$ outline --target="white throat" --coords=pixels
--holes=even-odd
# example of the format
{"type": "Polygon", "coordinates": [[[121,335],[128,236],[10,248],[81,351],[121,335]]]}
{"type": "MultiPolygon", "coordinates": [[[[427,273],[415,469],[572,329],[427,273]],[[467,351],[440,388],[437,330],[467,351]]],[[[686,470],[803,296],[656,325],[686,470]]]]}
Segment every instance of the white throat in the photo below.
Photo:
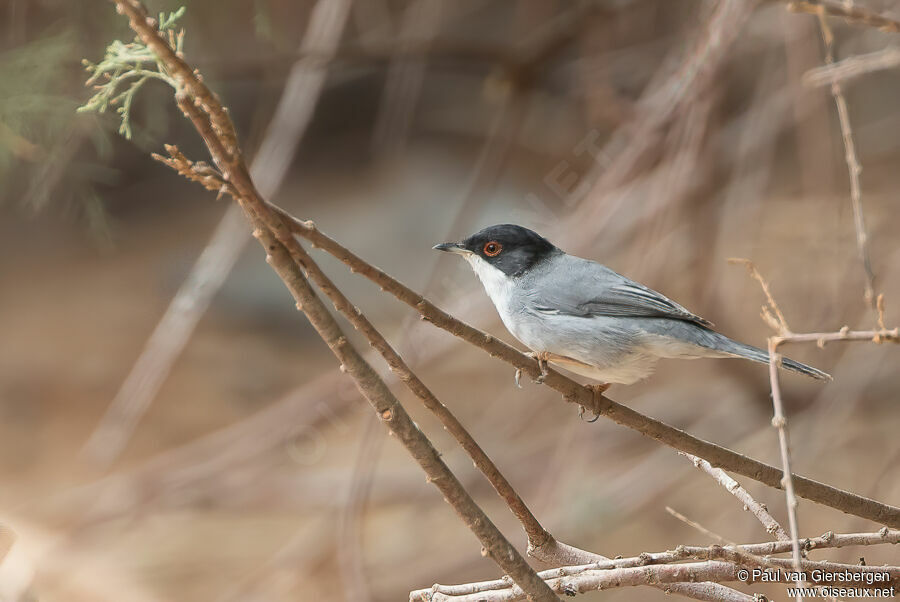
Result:
{"type": "Polygon", "coordinates": [[[470,253],[463,256],[481,281],[485,290],[497,309],[504,322],[509,310],[510,297],[514,287],[513,279],[497,268],[493,266],[474,253],[470,253]]]}

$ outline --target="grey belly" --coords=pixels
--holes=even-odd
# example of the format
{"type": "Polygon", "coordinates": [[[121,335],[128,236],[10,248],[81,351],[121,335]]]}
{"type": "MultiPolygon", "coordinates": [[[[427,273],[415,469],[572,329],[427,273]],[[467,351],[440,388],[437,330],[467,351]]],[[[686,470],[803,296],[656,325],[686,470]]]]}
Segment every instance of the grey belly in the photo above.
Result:
{"type": "Polygon", "coordinates": [[[604,382],[631,384],[651,374],[659,358],[679,358],[688,359],[720,355],[713,349],[703,346],[705,330],[683,321],[657,318],[628,318],[601,316],[583,317],[535,312],[524,310],[501,316],[506,326],[517,339],[534,351],[543,351],[572,358],[592,368],[560,364],[564,369],[604,382]]]}

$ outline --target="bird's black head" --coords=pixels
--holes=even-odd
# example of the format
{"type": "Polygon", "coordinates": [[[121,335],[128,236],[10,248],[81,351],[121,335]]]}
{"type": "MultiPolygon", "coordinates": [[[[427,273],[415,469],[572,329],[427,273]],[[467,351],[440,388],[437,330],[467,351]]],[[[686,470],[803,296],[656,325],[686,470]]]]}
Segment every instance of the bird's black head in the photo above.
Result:
{"type": "Polygon", "coordinates": [[[434,248],[439,250],[461,254],[474,254],[511,277],[520,276],[540,262],[561,251],[551,243],[532,230],[513,224],[502,224],[488,227],[472,235],[460,242],[438,244],[434,248]]]}

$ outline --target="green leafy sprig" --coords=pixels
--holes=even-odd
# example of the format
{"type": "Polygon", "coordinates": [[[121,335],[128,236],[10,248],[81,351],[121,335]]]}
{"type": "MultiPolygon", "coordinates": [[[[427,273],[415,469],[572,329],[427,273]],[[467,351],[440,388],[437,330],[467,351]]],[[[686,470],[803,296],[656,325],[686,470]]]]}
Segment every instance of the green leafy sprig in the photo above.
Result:
{"type": "MultiPolygon", "coordinates": [[[[121,121],[118,133],[131,140],[130,112],[135,95],[148,80],[155,79],[163,81],[177,91],[180,85],[172,78],[152,50],[136,37],[134,42],[124,43],[116,39],[107,48],[103,60],[96,64],[86,60],[82,61],[90,77],[85,84],[95,88],[95,93],[85,104],[78,108],[78,112],[89,112],[104,113],[111,106],[115,106],[121,121]]],[[[185,6],[169,14],[159,13],[158,30],[166,34],[170,45],[177,54],[181,55],[184,41],[184,29],[175,29],[178,20],[185,14],[185,6]]]]}

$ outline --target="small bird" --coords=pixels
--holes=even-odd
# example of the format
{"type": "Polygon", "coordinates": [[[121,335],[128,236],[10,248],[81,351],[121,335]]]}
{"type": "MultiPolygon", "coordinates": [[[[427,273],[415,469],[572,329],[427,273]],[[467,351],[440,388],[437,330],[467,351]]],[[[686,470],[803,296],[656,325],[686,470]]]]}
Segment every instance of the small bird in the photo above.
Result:
{"type": "MultiPolygon", "coordinates": [[[[762,363],[769,363],[767,351],[731,339],[713,330],[712,324],[659,293],[617,273],[602,264],[566,253],[532,230],[513,224],[489,226],[459,242],[438,244],[434,249],[462,255],[476,273],[510,333],[531,350],[544,372],[546,361],[599,382],[595,389],[603,392],[611,383],[631,384],[649,376],[660,358],[743,358],[762,363]]],[[[827,373],[783,357],[782,368],[822,380],[831,379],[827,373]]]]}

